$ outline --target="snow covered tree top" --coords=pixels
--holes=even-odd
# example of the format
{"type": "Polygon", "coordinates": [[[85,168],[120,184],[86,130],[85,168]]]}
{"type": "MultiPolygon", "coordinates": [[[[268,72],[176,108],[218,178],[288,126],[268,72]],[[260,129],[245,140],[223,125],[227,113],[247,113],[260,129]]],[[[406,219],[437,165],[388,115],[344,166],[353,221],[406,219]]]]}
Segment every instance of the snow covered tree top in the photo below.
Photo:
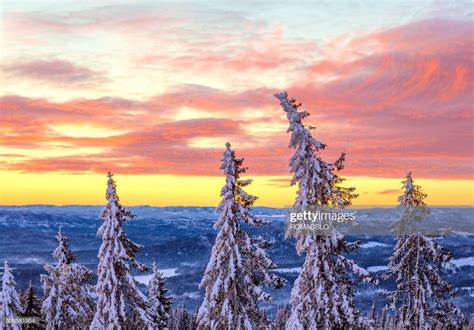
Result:
{"type": "Polygon", "coordinates": [[[220,195],[223,197],[217,208],[217,212],[220,216],[214,227],[218,229],[225,223],[227,218],[233,218],[234,214],[249,225],[260,226],[268,224],[268,221],[254,216],[250,213],[251,207],[257,199],[257,197],[247,193],[244,188],[252,183],[252,179],[240,179],[241,174],[246,172],[247,168],[243,166],[244,158],[237,158],[234,151],[231,149],[231,145],[228,141],[225,145],[226,149],[223,154],[222,163],[220,167],[223,171],[226,178],[226,184],[222,187],[220,195]]]}
{"type": "Polygon", "coordinates": [[[26,316],[39,316],[40,314],[40,308],[41,308],[39,300],[36,295],[36,290],[32,283],[31,279],[27,288],[23,293],[22,297],[21,298],[24,309],[24,312],[26,316]],[[32,315],[33,313],[37,315],[32,315]]]}
{"type": "Polygon", "coordinates": [[[155,262],[154,262],[152,267],[153,275],[149,283],[149,289],[148,294],[150,305],[150,309],[155,318],[155,322],[158,324],[160,329],[166,328],[168,321],[170,317],[171,305],[171,299],[167,293],[168,291],[165,286],[166,281],[155,262]]]}
{"type": "Polygon", "coordinates": [[[157,266],[156,262],[153,262],[152,266],[152,270],[153,274],[159,276],[157,277],[162,277],[163,275],[159,270],[158,266],[157,266]]]}
{"type": "Polygon", "coordinates": [[[74,255],[69,248],[68,240],[69,240],[63,233],[60,228],[57,235],[56,234],[56,238],[58,241],[58,247],[54,250],[53,255],[54,257],[57,261],[58,265],[70,264],[75,260],[75,256],[74,255]]]}
{"type": "Polygon", "coordinates": [[[116,192],[116,186],[115,182],[113,178],[113,174],[110,172],[108,172],[107,177],[108,178],[106,192],[106,198],[109,203],[117,203],[119,202],[119,198],[116,192]]]}
{"type": "Polygon", "coordinates": [[[407,174],[404,181],[402,181],[404,192],[401,196],[397,197],[401,207],[409,207],[426,206],[424,200],[427,196],[422,190],[421,186],[415,185],[412,177],[412,173],[410,170],[407,174]]]}
{"type": "MultiPolygon", "coordinates": [[[[5,259],[4,266],[4,271],[2,277],[2,289],[0,293],[0,329],[3,329],[3,318],[13,318],[19,316],[23,313],[23,308],[21,304],[19,296],[15,288],[16,284],[12,272],[12,270],[9,266],[7,261],[5,259]]],[[[20,326],[14,325],[12,329],[20,329],[20,326]]],[[[7,329],[10,329],[8,326],[7,329]]]]}
{"type": "Polygon", "coordinates": [[[5,292],[9,291],[11,287],[17,286],[15,281],[12,273],[12,269],[9,267],[8,262],[6,259],[4,262],[4,271],[2,277],[2,291],[5,292]]]}
{"type": "Polygon", "coordinates": [[[100,217],[104,222],[98,230],[98,235],[106,241],[113,241],[112,245],[114,252],[129,261],[132,261],[133,266],[138,270],[142,272],[148,270],[148,267],[137,261],[135,256],[143,247],[142,245],[135,243],[128,238],[122,227],[122,225],[136,217],[128,208],[127,208],[120,204],[116,189],[116,184],[113,175],[110,171],[107,175],[107,182],[106,195],[107,203],[101,212],[100,217]]]}
{"type": "Polygon", "coordinates": [[[417,229],[416,225],[427,218],[430,212],[424,200],[427,196],[422,190],[421,186],[415,184],[411,172],[408,172],[402,184],[403,194],[397,198],[399,203],[398,208],[402,210],[402,214],[399,220],[395,221],[393,225],[394,230],[400,235],[410,234],[414,234],[417,229]]]}
{"type": "Polygon", "coordinates": [[[289,99],[287,92],[281,92],[273,95],[278,99],[283,110],[286,113],[289,124],[288,132],[291,133],[289,147],[295,149],[295,153],[291,158],[289,164],[291,173],[293,173],[293,177],[291,181],[291,185],[298,183],[299,190],[294,205],[295,208],[304,208],[318,206],[330,206],[338,208],[350,205],[352,199],[357,197],[358,195],[354,193],[355,188],[344,188],[339,185],[345,180],[338,176],[335,172],[343,169],[345,157],[344,153],[333,163],[326,163],[319,155],[320,151],[324,149],[326,145],[319,141],[311,135],[311,130],[316,129],[312,126],[303,124],[302,120],[310,115],[305,111],[297,111],[302,103],[297,103],[295,99],[289,99]]]}
{"type": "Polygon", "coordinates": [[[111,217],[118,221],[121,225],[134,218],[135,216],[129,209],[121,205],[116,189],[116,184],[112,173],[108,172],[107,176],[108,180],[107,179],[106,197],[107,203],[101,213],[100,217],[105,221],[110,217],[111,217]]]}
{"type": "Polygon", "coordinates": [[[287,92],[283,92],[273,95],[280,100],[280,103],[283,109],[287,113],[287,117],[290,125],[287,132],[292,132],[292,134],[289,146],[296,149],[301,140],[307,140],[310,146],[314,148],[314,151],[318,151],[325,148],[325,145],[311,136],[309,130],[315,128],[310,126],[307,127],[303,125],[302,120],[310,115],[307,111],[298,111],[298,108],[303,104],[297,103],[295,99],[288,99],[288,95],[287,92]]]}
{"type": "Polygon", "coordinates": [[[149,283],[150,290],[160,290],[159,294],[166,294],[167,290],[164,286],[166,280],[163,274],[159,269],[158,265],[154,262],[153,261],[152,267],[152,271],[153,275],[149,283]]]}

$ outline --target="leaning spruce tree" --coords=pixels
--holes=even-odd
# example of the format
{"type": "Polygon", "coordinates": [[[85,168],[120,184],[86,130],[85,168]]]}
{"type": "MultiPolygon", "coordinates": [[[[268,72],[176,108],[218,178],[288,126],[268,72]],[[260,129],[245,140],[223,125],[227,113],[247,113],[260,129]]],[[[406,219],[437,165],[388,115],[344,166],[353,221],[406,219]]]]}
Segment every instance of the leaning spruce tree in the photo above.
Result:
{"type": "Polygon", "coordinates": [[[170,316],[171,304],[171,299],[167,293],[168,291],[165,286],[166,281],[163,275],[159,270],[156,264],[154,262],[152,269],[153,273],[152,277],[149,283],[148,297],[150,304],[150,311],[155,314],[155,319],[157,323],[159,329],[163,329],[167,327],[169,320],[170,316]]]}
{"type": "Polygon", "coordinates": [[[54,250],[53,256],[57,262],[53,265],[46,264],[44,267],[47,273],[41,275],[44,298],[41,308],[43,318],[46,325],[46,329],[71,328],[85,328],[90,322],[93,309],[93,302],[89,295],[87,288],[92,278],[92,273],[89,269],[82,265],[74,263],[75,257],[71,251],[68,244],[68,238],[64,235],[60,229],[56,237],[58,241],[58,247],[54,250]]]}
{"type": "Polygon", "coordinates": [[[280,288],[284,280],[268,271],[277,267],[264,250],[270,244],[262,239],[252,239],[241,227],[241,222],[251,226],[262,226],[269,223],[252,215],[249,210],[257,198],[245,192],[244,188],[250,184],[251,180],[244,180],[239,177],[246,172],[242,158],[237,158],[228,142],[223,155],[223,162],[221,167],[226,177],[226,182],[221,191],[222,200],[216,209],[219,217],[214,227],[219,230],[211,254],[210,259],[200,285],[205,290],[204,299],[198,311],[197,319],[198,329],[252,329],[260,326],[261,318],[258,301],[271,299],[270,295],[263,291],[262,286],[280,288]]]}
{"type": "Polygon", "coordinates": [[[116,185],[112,174],[108,172],[108,179],[106,193],[107,204],[102,211],[100,217],[104,221],[96,233],[103,239],[98,254],[99,263],[97,270],[98,279],[95,290],[97,297],[97,305],[94,317],[90,329],[117,329],[138,327],[143,328],[152,328],[156,325],[152,314],[149,309],[149,304],[147,299],[137,287],[134,279],[130,272],[130,263],[139,271],[146,271],[147,267],[136,260],[136,253],[140,251],[142,247],[129,239],[122,227],[125,223],[134,218],[130,210],[121,205],[116,190],[116,185]]]}
{"type": "MultiPolygon", "coordinates": [[[[306,257],[300,274],[294,284],[291,295],[292,310],[286,325],[287,329],[352,328],[367,326],[367,322],[361,316],[353,301],[353,281],[350,276],[350,271],[366,281],[371,281],[369,273],[360,267],[353,261],[347,258],[345,254],[358,248],[359,242],[351,243],[346,242],[343,236],[336,229],[331,228],[329,232],[322,235],[311,232],[288,232],[286,236],[294,236],[297,240],[296,248],[298,253],[306,253],[306,257]]],[[[343,180],[334,172],[343,169],[344,154],[335,162],[331,164],[322,160],[318,153],[326,147],[310,134],[313,127],[305,126],[301,121],[310,115],[305,111],[297,111],[301,104],[297,104],[294,99],[289,100],[286,92],[282,92],[275,95],[287,117],[289,124],[288,131],[291,135],[289,147],[296,150],[289,163],[290,170],[293,174],[291,185],[298,184],[297,196],[294,205],[294,209],[302,211],[312,208],[327,207],[342,208],[351,204],[351,200],[357,197],[353,188],[346,188],[339,186],[343,180]]]]}
{"type": "Polygon", "coordinates": [[[5,318],[6,319],[11,319],[11,321],[21,316],[23,309],[20,300],[19,296],[16,290],[16,283],[12,274],[12,270],[9,266],[7,261],[5,259],[2,280],[2,290],[0,293],[0,330],[20,330],[22,326],[18,323],[12,322],[13,323],[6,322],[5,318]]]}
{"type": "Polygon", "coordinates": [[[410,171],[403,182],[404,193],[398,199],[402,214],[399,221],[395,222],[395,228],[398,235],[393,255],[389,259],[389,263],[385,278],[393,278],[396,282],[396,289],[388,294],[389,305],[387,307],[395,312],[395,320],[397,328],[416,329],[442,329],[461,328],[467,321],[460,311],[449,299],[455,294],[453,286],[441,277],[440,273],[443,265],[451,260],[452,256],[450,252],[438,244],[433,237],[428,237],[422,234],[416,226],[428,216],[429,210],[423,200],[428,196],[423,193],[421,187],[415,184],[410,171]]]}

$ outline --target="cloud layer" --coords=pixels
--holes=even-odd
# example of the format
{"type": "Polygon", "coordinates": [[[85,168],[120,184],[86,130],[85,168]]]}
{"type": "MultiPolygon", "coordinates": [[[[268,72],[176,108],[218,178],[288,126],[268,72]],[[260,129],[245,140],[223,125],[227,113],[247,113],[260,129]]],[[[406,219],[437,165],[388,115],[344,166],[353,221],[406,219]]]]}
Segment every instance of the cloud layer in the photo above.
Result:
{"type": "MultiPolygon", "coordinates": [[[[18,61],[10,59],[2,68],[2,74],[12,81],[21,80],[46,83],[57,87],[104,85],[101,97],[76,97],[61,101],[52,97],[27,96],[21,89],[0,98],[1,136],[0,169],[31,172],[85,172],[152,173],[186,175],[217,175],[224,142],[230,141],[239,155],[245,157],[252,175],[287,175],[287,161],[290,156],[285,118],[272,94],[284,87],[312,114],[307,123],[318,127],[314,135],[329,146],[322,156],[329,160],[336,159],[340,151],[348,154],[345,175],[399,177],[410,169],[423,178],[472,178],[473,144],[472,122],[474,98],[474,50],[472,46],[473,21],[432,18],[377,31],[341,36],[323,41],[286,37],[282,26],[277,25],[261,30],[248,29],[253,43],[226,30],[216,31],[215,38],[181,42],[184,32],[179,32],[175,41],[165,46],[162,40],[131,55],[128,63],[134,71],[129,74],[154,75],[174,82],[147,96],[137,97],[115,92],[116,84],[125,89],[141,83],[113,79],[128,76],[115,67],[99,70],[59,57],[41,57],[18,61]]],[[[134,13],[124,20],[120,10],[98,12],[77,20],[36,16],[26,24],[24,14],[14,23],[23,28],[35,25],[50,34],[75,34],[105,28],[120,36],[128,36],[140,28],[155,32],[154,21],[161,19],[172,27],[186,26],[187,17],[163,17],[152,11],[149,15],[134,13]]],[[[150,40],[149,34],[136,42],[150,40]]]]}

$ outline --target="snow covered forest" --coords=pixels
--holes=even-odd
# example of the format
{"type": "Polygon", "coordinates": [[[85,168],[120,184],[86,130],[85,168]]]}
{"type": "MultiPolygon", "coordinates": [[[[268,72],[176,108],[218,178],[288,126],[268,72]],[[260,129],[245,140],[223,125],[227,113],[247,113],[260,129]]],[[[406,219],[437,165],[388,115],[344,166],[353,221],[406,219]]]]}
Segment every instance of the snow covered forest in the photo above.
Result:
{"type": "MultiPolygon", "coordinates": [[[[28,286],[21,291],[15,282],[15,269],[4,261],[0,299],[0,329],[267,329],[466,329],[474,326],[474,320],[455,303],[457,289],[446,278],[446,270],[456,271],[452,251],[442,244],[439,233],[423,233],[417,230],[418,225],[429,221],[431,210],[425,202],[426,195],[410,171],[404,178],[397,203],[400,216],[391,226],[395,246],[382,268],[374,272],[358,263],[355,257],[367,242],[349,239],[334,227],[323,235],[312,233],[286,231],[286,244],[292,244],[303,265],[297,268],[295,280],[290,283],[281,271],[272,253],[283,242],[265,235],[265,230],[272,226],[271,218],[258,215],[253,206],[257,198],[246,191],[252,180],[248,178],[244,160],[236,151],[238,147],[227,143],[223,151],[221,169],[226,181],[220,192],[221,202],[217,205],[214,227],[216,234],[205,269],[201,274],[199,303],[194,310],[176,302],[168,286],[167,277],[159,259],[144,253],[145,247],[127,236],[127,224],[135,222],[135,214],[121,203],[114,175],[108,172],[106,186],[106,204],[98,216],[102,222],[96,233],[101,244],[96,254],[98,260],[97,269],[91,269],[81,263],[70,245],[69,234],[64,228],[57,228],[57,244],[52,253],[55,262],[45,264],[40,278],[41,290],[33,284],[36,278],[30,278],[28,286]],[[390,289],[383,292],[383,301],[365,301],[372,307],[368,310],[360,307],[357,291],[361,284],[374,290],[388,282],[390,289]],[[267,308],[274,297],[288,287],[292,289],[287,298],[288,303],[279,305],[273,310],[267,308]],[[148,276],[144,286],[137,281],[140,273],[148,276]],[[153,262],[140,262],[142,255],[153,262]]],[[[345,153],[332,162],[323,159],[325,144],[314,137],[314,128],[304,122],[310,113],[300,110],[301,104],[283,92],[275,95],[288,120],[289,146],[295,152],[289,161],[289,171],[292,175],[291,184],[298,187],[293,209],[303,210],[312,207],[349,208],[358,195],[355,188],[345,186],[340,172],[344,169],[345,153]]],[[[170,254],[178,253],[172,245],[167,247],[170,254]]]]}

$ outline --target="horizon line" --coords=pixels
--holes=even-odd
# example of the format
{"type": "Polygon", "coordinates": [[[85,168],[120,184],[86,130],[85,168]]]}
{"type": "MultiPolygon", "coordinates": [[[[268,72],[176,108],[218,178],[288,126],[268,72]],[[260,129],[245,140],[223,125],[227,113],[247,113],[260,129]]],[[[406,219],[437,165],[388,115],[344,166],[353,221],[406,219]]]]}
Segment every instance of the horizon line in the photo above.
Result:
{"type": "MultiPolygon", "coordinates": [[[[0,204],[0,207],[36,207],[40,206],[61,207],[102,207],[106,204],[0,204]]],[[[215,208],[218,206],[206,205],[162,205],[136,204],[132,205],[122,204],[123,206],[128,207],[139,207],[162,208],[176,207],[203,208],[215,208]]],[[[342,210],[346,209],[379,208],[396,208],[399,204],[387,205],[379,205],[375,204],[373,205],[351,205],[350,207],[342,208],[342,210]]],[[[427,205],[428,208],[474,208],[474,205],[427,205]]],[[[262,205],[252,206],[252,208],[262,208],[285,209],[289,209],[294,207],[290,205],[278,207],[262,205]]]]}

